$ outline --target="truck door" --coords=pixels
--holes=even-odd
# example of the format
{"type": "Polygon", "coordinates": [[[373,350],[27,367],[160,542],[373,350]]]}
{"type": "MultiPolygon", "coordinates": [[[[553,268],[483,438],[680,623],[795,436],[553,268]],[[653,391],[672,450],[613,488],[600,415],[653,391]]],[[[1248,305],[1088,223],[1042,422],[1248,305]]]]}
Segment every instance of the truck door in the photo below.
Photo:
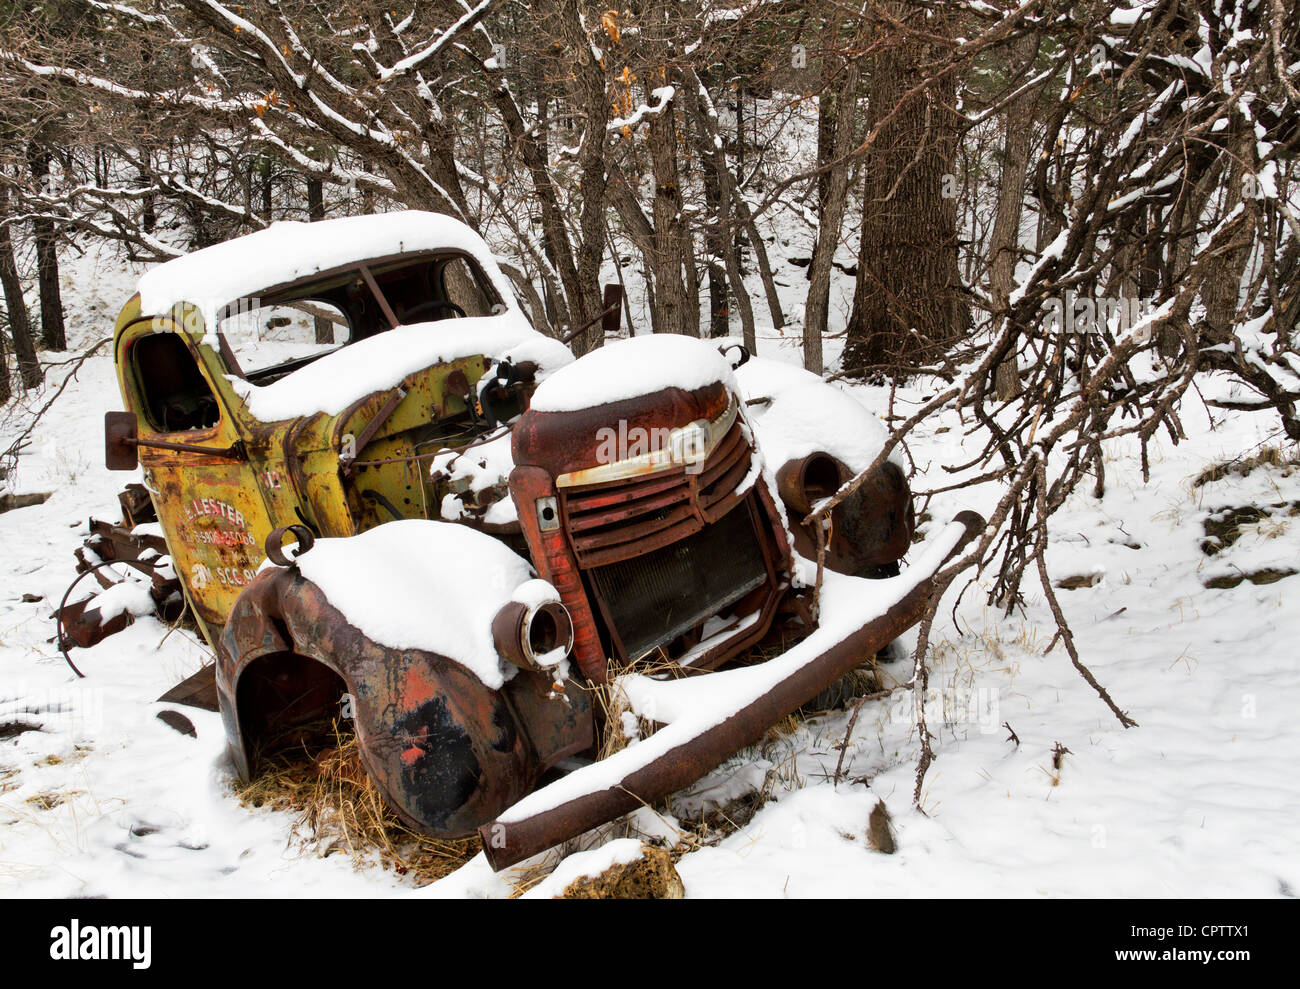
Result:
{"type": "Polygon", "coordinates": [[[215,641],[238,594],[263,562],[265,540],[272,528],[268,508],[235,423],[187,336],[165,318],[137,323],[120,337],[117,358],[123,393],[130,410],[136,413],[140,440],[185,444],[193,450],[160,449],[141,444],[139,456],[176,571],[211,644],[215,641]]]}

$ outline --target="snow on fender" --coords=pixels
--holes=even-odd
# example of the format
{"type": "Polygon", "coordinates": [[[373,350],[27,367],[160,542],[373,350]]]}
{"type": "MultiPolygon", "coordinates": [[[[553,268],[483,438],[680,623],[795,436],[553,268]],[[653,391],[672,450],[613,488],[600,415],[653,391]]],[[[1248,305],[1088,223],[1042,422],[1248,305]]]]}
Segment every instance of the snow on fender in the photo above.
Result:
{"type": "Polygon", "coordinates": [[[512,602],[535,607],[560,599],[549,583],[534,579],[529,563],[498,540],[463,525],[447,522],[410,519],[393,521],[349,538],[317,540],[313,549],[296,560],[297,567],[351,623],[376,642],[397,649],[421,649],[447,657],[464,665],[487,687],[498,690],[513,672],[498,650],[491,628],[499,612],[512,602]]]}
{"type": "Polygon", "coordinates": [[[352,537],[319,539],[288,566],[263,568],[238,598],[220,638],[216,679],[232,760],[241,779],[255,775],[262,742],[338,708],[340,718],[352,720],[365,768],[397,814],[421,832],[447,838],[462,837],[531,790],[547,767],[590,746],[593,735],[590,700],[566,677],[572,627],[552,585],[534,578],[529,564],[498,540],[462,525],[417,519],[393,521],[352,537]],[[523,616],[512,628],[519,655],[498,648],[492,625],[501,614],[523,616]]]}

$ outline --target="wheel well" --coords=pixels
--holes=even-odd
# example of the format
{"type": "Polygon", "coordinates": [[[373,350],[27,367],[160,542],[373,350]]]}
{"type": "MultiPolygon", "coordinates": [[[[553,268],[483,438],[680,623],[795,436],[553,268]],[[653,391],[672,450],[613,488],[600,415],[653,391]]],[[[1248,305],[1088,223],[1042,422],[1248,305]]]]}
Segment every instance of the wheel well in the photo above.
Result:
{"type": "Polygon", "coordinates": [[[236,703],[245,752],[252,776],[258,774],[258,764],[275,754],[298,749],[310,757],[335,742],[334,723],[341,718],[340,703],[348,688],[341,676],[318,660],[292,652],[277,652],[258,657],[241,672],[236,689],[236,703]]]}

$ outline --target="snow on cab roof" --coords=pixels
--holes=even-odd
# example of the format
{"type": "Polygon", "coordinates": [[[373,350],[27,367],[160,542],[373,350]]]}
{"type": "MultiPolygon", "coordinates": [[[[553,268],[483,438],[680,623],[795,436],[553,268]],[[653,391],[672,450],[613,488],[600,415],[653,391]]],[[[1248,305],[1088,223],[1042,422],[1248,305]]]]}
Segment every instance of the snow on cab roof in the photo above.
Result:
{"type": "MultiPolygon", "coordinates": [[[[143,314],[168,313],[179,301],[198,305],[208,322],[222,305],[313,274],[373,258],[441,249],[461,250],[475,258],[489,278],[499,287],[506,282],[483,239],[470,228],[451,216],[423,211],[400,211],[311,222],[280,221],[265,229],[186,254],[149,270],[139,280],[140,303],[143,314]]],[[[512,300],[508,287],[502,297],[512,300]]]]}
{"type": "Polygon", "coordinates": [[[561,412],[574,411],[650,394],[672,386],[690,391],[720,382],[734,391],[735,385],[730,365],[712,342],[676,334],[652,334],[613,342],[558,370],[538,386],[529,406],[539,412],[561,412]]]}

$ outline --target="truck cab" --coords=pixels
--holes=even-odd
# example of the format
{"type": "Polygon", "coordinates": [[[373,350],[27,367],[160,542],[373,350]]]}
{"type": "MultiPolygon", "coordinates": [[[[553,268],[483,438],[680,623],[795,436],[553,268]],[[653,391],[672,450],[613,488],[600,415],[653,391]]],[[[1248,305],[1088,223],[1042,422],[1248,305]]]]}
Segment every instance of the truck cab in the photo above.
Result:
{"type": "Polygon", "coordinates": [[[350,536],[396,518],[438,518],[448,487],[427,470],[433,452],[458,449],[489,431],[482,400],[487,397],[492,420],[518,415],[538,371],[572,360],[566,348],[531,329],[485,245],[451,218],[429,214],[394,214],[309,224],[285,224],[186,256],[149,272],[118,318],[113,348],[125,413],[110,414],[109,437],[122,466],[131,466],[137,451],[190,606],[214,648],[235,600],[264,562],[266,538],[279,526],[301,525],[320,538],[350,536]],[[336,265],[303,263],[333,240],[366,243],[380,232],[405,250],[347,260],[336,265]],[[492,367],[500,372],[490,396],[480,396],[480,385],[492,367]]]}

